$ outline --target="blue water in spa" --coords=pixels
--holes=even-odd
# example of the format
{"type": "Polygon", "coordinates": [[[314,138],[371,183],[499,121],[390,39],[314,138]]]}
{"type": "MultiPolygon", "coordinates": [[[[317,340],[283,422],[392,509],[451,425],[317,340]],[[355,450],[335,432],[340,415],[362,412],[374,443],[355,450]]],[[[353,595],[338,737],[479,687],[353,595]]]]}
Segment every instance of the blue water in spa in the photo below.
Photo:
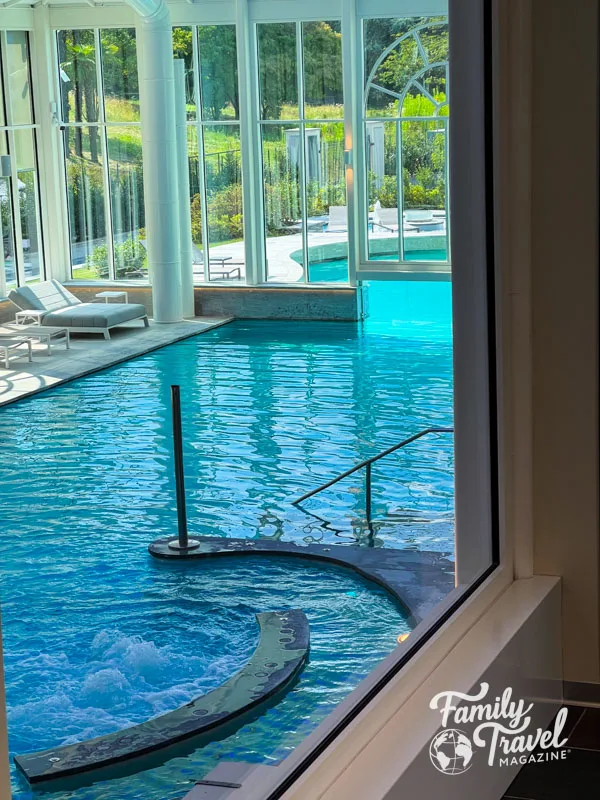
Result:
{"type": "MultiPolygon", "coordinates": [[[[311,658],[298,683],[282,701],[226,739],[136,775],[49,795],[52,800],[177,800],[221,759],[273,763],[285,757],[395,646],[398,634],[409,629],[403,613],[384,591],[343,569],[285,559],[224,560],[213,563],[178,565],[157,563],[146,554],[148,543],[175,530],[169,412],[169,385],[181,383],[190,528],[201,533],[343,543],[366,542],[361,480],[351,479],[306,504],[314,517],[290,505],[290,500],[362,459],[423,428],[452,424],[450,282],[412,282],[372,284],[369,294],[371,316],[365,324],[238,321],[0,410],[0,572],[11,751],[27,752],[104,734],[164,712],[222,683],[246,662],[258,642],[255,612],[293,607],[304,608],[311,624],[311,658]]],[[[374,469],[375,545],[451,551],[453,502],[452,437],[428,437],[374,469]]],[[[21,800],[35,796],[14,773],[14,799],[21,800]]]]}

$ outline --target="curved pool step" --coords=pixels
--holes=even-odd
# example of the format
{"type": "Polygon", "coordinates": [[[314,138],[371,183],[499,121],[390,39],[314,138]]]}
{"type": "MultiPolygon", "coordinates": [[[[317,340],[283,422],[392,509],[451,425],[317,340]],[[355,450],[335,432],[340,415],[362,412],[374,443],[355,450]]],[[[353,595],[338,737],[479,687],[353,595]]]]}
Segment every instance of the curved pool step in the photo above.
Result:
{"type": "Polygon", "coordinates": [[[308,621],[302,610],[279,611],[256,614],[260,630],[260,638],[256,650],[247,664],[224,684],[177,709],[135,726],[110,734],[78,743],[13,757],[17,766],[31,784],[61,779],[101,769],[163,749],[189,738],[228,726],[239,717],[242,725],[245,712],[255,708],[289,685],[303,668],[308,655],[310,634],[308,621]]]}
{"type": "Polygon", "coordinates": [[[173,539],[157,539],[149,547],[149,553],[157,559],[174,560],[194,560],[227,556],[290,556],[308,560],[322,561],[345,567],[378,584],[388,591],[404,609],[411,627],[416,627],[455,587],[455,564],[442,553],[383,547],[311,543],[299,544],[293,541],[272,539],[267,537],[258,539],[209,536],[192,534],[198,545],[193,549],[183,551],[169,546],[173,539]]]}

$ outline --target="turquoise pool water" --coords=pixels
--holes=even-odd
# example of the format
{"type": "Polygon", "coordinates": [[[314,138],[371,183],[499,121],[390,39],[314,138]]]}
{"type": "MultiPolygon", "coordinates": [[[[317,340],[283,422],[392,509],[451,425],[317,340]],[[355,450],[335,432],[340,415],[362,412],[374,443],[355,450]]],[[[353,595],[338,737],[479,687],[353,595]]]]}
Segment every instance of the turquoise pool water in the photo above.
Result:
{"type": "MultiPolygon", "coordinates": [[[[348,259],[332,259],[309,264],[309,282],[348,282],[348,259]]],[[[409,262],[416,262],[447,261],[447,252],[444,248],[439,250],[415,251],[409,251],[405,253],[405,260],[409,262]]],[[[371,261],[383,261],[392,257],[388,255],[371,255],[371,261]]]]}
{"type": "MultiPolygon", "coordinates": [[[[281,702],[231,736],[140,774],[50,795],[55,800],[176,800],[222,758],[272,763],[284,757],[395,645],[398,634],[409,629],[403,613],[384,592],[345,570],[287,560],[222,561],[201,566],[158,564],[146,554],[148,542],[175,529],[169,414],[169,385],[182,384],[190,529],[219,535],[284,537],[298,541],[366,542],[361,481],[352,479],[307,504],[314,517],[290,505],[290,500],[364,458],[427,426],[452,423],[452,373],[449,283],[405,282],[370,287],[371,318],[363,326],[349,323],[236,322],[0,410],[1,584],[11,751],[24,752],[103,734],[161,713],[222,682],[245,662],[257,643],[256,611],[303,607],[312,625],[311,660],[297,685],[281,702]]],[[[447,523],[453,512],[452,440],[430,437],[374,470],[375,544],[453,551],[447,523]]],[[[15,774],[14,798],[25,800],[33,795],[15,774]]]]}

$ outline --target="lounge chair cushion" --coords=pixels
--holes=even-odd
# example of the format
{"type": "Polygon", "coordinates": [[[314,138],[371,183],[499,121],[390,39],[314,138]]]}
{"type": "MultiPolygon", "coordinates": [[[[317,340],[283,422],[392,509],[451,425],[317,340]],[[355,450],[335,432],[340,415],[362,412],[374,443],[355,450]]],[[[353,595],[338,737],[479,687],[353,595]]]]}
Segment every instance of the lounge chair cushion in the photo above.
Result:
{"type": "Polygon", "coordinates": [[[18,306],[24,310],[30,310],[51,311],[57,309],[79,305],[82,302],[55,279],[20,287],[10,293],[9,298],[18,306]]]}
{"type": "Polygon", "coordinates": [[[44,307],[28,286],[24,286],[16,290],[11,290],[8,295],[8,297],[19,309],[28,311],[33,310],[41,311],[44,307]]]}
{"type": "Polygon", "coordinates": [[[112,304],[86,303],[54,310],[45,315],[42,322],[43,326],[52,326],[82,328],[107,328],[145,316],[147,312],[143,304],[112,304]]]}

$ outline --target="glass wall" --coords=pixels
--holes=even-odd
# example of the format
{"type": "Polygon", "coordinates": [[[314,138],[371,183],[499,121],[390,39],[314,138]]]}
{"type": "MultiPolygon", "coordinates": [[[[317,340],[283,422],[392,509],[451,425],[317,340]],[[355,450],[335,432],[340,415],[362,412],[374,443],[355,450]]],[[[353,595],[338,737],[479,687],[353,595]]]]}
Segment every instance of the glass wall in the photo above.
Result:
{"type": "Polygon", "coordinates": [[[266,277],[271,282],[346,282],[348,278],[348,223],[344,150],[344,111],[341,22],[328,21],[260,23],[257,27],[260,96],[259,103],[263,180],[266,277]]]}
{"type": "Polygon", "coordinates": [[[363,20],[363,48],[365,83],[364,110],[367,202],[368,260],[404,262],[449,262],[447,169],[448,155],[448,26],[445,18],[382,18],[363,20]]]}
{"type": "Polygon", "coordinates": [[[235,25],[188,26],[174,29],[174,56],[184,60],[186,79],[190,184],[190,208],[192,231],[195,281],[244,282],[246,277],[245,260],[239,89],[237,55],[237,37],[235,25]]]}
{"type": "MultiPolygon", "coordinates": [[[[364,77],[353,87],[362,123],[357,132],[345,116],[342,27],[340,20],[259,21],[241,30],[233,24],[175,26],[173,33],[174,56],[185,64],[192,247],[195,282],[247,282],[243,174],[251,175],[257,189],[247,187],[246,200],[263,230],[252,280],[282,283],[346,283],[362,270],[406,270],[411,263],[449,272],[448,121],[448,27],[446,17],[367,16],[358,20],[358,54],[364,77]],[[248,113],[242,122],[238,54],[240,34],[256,68],[255,80],[244,77],[248,113]],[[358,209],[357,250],[349,253],[349,229],[357,218],[348,212],[348,180],[358,171],[352,205],[358,209]],[[242,163],[242,142],[249,161],[242,163]]],[[[131,29],[73,30],[58,30],[59,75],[73,275],[85,279],[145,279],[148,271],[145,243],[141,130],[135,31],[131,29]]],[[[17,91],[20,101],[14,117],[27,120],[27,91],[17,91]]],[[[23,68],[11,72],[11,83],[22,80],[23,68]]]]}
{"type": "Polygon", "coordinates": [[[1,31],[0,36],[0,51],[2,78],[0,82],[0,180],[0,227],[3,244],[0,254],[0,296],[15,286],[44,279],[44,266],[40,216],[39,185],[37,162],[37,131],[32,100],[29,34],[25,31],[1,31]]]}
{"type": "Polygon", "coordinates": [[[88,280],[148,280],[148,268],[145,244],[142,149],[135,29],[61,30],[57,32],[61,108],[73,278],[88,280]]]}

